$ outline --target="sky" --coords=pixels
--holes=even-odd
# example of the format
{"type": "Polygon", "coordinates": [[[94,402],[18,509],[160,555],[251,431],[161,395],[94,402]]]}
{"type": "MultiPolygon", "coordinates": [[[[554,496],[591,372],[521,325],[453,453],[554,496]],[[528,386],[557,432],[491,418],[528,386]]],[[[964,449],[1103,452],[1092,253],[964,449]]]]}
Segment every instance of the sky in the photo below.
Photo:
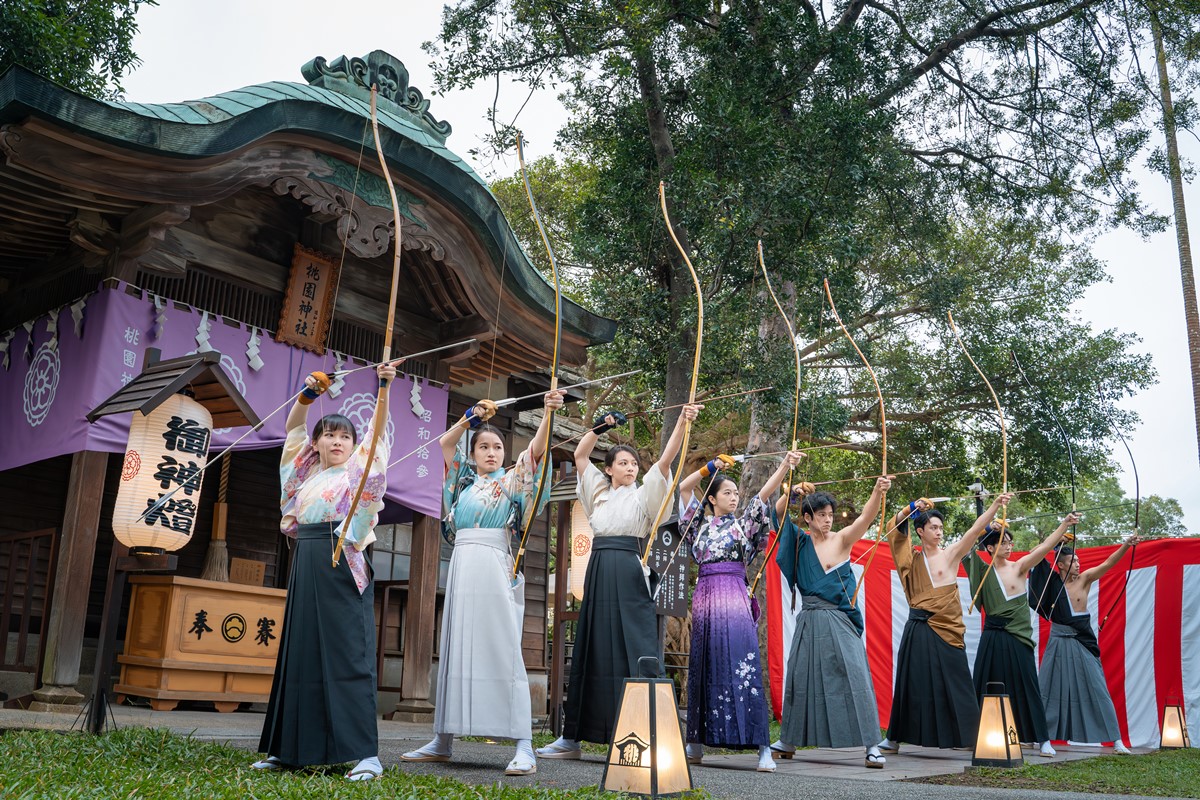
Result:
{"type": "MultiPolygon", "coordinates": [[[[375,49],[386,50],[406,63],[412,84],[431,99],[431,113],[455,128],[447,144],[487,179],[515,173],[516,160],[482,164],[470,155],[490,128],[485,116],[497,87],[493,84],[433,97],[433,76],[422,43],[437,37],[441,13],[440,4],[404,0],[384,3],[366,0],[345,8],[304,0],[160,0],[161,6],[144,8],[137,14],[140,31],[133,46],[143,62],[123,83],[129,101],[157,103],[195,99],[248,85],[275,80],[303,82],[299,68],[314,57],[363,56],[375,49]]],[[[1136,460],[1143,497],[1153,494],[1180,500],[1189,530],[1200,534],[1200,468],[1191,398],[1190,373],[1174,227],[1146,239],[1128,231],[1114,231],[1097,238],[1093,252],[1107,264],[1111,281],[1096,285],[1076,300],[1069,311],[1099,331],[1111,328],[1140,337],[1137,351],[1152,354],[1159,382],[1123,404],[1141,417],[1140,425],[1125,434],[1136,460]]],[[[498,119],[510,123],[521,108],[519,122],[527,137],[526,155],[530,160],[553,152],[553,137],[567,116],[552,90],[532,95],[520,85],[501,82],[498,119]]],[[[1161,212],[1171,211],[1169,187],[1162,177],[1142,171],[1138,178],[1147,201],[1161,212]]],[[[1110,444],[1126,494],[1134,495],[1134,477],[1124,450],[1115,439],[1110,444]]],[[[1193,228],[1200,235],[1200,191],[1190,185],[1186,191],[1193,228]]],[[[1186,133],[1179,142],[1186,158],[1200,159],[1200,144],[1186,133]]]]}

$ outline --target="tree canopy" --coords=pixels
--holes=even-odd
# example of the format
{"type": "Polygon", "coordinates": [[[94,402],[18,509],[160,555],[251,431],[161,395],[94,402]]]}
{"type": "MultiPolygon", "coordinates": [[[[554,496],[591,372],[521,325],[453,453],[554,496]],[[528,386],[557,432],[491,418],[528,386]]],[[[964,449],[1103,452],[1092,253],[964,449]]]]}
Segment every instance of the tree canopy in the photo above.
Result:
{"type": "Polygon", "coordinates": [[[0,74],[13,64],[21,65],[67,87],[96,98],[115,99],[121,95],[121,80],[139,61],[131,45],[137,32],[136,13],[141,6],[157,4],[156,0],[15,0],[0,4],[0,74]]]}
{"type": "MultiPolygon", "coordinates": [[[[623,323],[617,339],[596,360],[644,367],[648,376],[627,389],[655,406],[685,399],[695,330],[693,286],[657,207],[657,183],[665,181],[676,233],[701,273],[706,307],[701,387],[773,386],[754,400],[743,441],[752,453],[778,451],[791,437],[793,362],[783,322],[764,293],[754,252],[761,238],[773,284],[793,318],[804,362],[799,438],[819,442],[846,438],[879,456],[879,409],[869,376],[836,324],[820,287],[828,279],[839,314],[876,371],[885,398],[893,470],[952,465],[956,487],[975,474],[997,489],[1003,481],[1000,418],[986,388],[949,333],[946,314],[952,311],[967,347],[999,393],[1008,428],[1008,483],[1015,488],[1058,484],[1067,462],[1054,414],[1072,441],[1080,473],[1094,477],[1110,469],[1105,439],[1134,421],[1116,402],[1155,379],[1149,359],[1131,352],[1132,337],[1092,328],[1068,310],[1072,301],[1106,274],[1090,252],[1091,236],[1112,225],[1158,231],[1165,219],[1143,204],[1129,167],[1149,152],[1151,98],[1139,73],[1144,38],[1129,5],[1108,0],[1032,0],[985,4],[906,0],[700,2],[696,0],[500,0],[461,2],[446,9],[440,42],[428,44],[442,90],[504,74],[561,91],[571,117],[556,139],[563,158],[538,165],[556,243],[569,265],[576,297],[623,323]],[[1014,350],[1040,393],[1034,398],[1012,367],[1014,350]]],[[[1188,2],[1156,7],[1184,42],[1191,27],[1188,2]]],[[[501,181],[495,189],[519,228],[527,212],[501,181]]],[[[764,478],[770,464],[757,461],[745,471],[751,486],[764,478]]],[[[741,412],[723,407],[699,423],[717,430],[716,419],[741,412]]],[[[513,132],[501,129],[495,146],[505,146],[513,132]]]]}

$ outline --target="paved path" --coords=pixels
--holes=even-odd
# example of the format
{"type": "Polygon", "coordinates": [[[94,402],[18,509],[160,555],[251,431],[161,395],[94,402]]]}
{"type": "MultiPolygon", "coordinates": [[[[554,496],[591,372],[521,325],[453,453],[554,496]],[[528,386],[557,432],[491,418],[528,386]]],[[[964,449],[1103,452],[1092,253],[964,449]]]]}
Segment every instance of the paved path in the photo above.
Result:
{"type": "MultiPolygon", "coordinates": [[[[861,749],[820,749],[797,751],[795,759],[780,761],[775,775],[755,772],[756,754],[706,755],[703,765],[692,768],[693,782],[716,798],[736,800],[814,800],[858,798],[865,800],[955,800],[981,798],[1012,800],[1069,800],[1097,795],[1000,789],[981,789],[903,782],[908,778],[961,773],[970,763],[970,752],[905,747],[899,756],[889,756],[885,770],[865,770],[861,749]]],[[[441,775],[474,784],[538,785],[564,789],[598,785],[604,771],[600,755],[587,753],[580,761],[539,760],[537,775],[526,778],[506,778],[501,773],[512,754],[511,745],[458,741],[453,762],[441,764],[403,764],[401,770],[441,775]]],[[[162,727],[208,740],[225,742],[250,751],[256,750],[263,717],[257,712],[220,713],[199,711],[156,712],[149,709],[123,706],[113,709],[118,726],[162,727]]],[[[386,768],[398,768],[400,754],[427,742],[431,736],[430,725],[379,721],[381,759],[386,768]]],[[[0,708],[0,729],[25,728],[70,730],[77,714],[28,712],[0,708]]],[[[1060,750],[1056,761],[1087,758],[1106,753],[1107,749],[1074,747],[1060,750]]],[[[1048,762],[1028,749],[1024,755],[1028,763],[1048,762]]],[[[1121,800],[1133,800],[1132,796],[1121,796],[1121,800]]]]}

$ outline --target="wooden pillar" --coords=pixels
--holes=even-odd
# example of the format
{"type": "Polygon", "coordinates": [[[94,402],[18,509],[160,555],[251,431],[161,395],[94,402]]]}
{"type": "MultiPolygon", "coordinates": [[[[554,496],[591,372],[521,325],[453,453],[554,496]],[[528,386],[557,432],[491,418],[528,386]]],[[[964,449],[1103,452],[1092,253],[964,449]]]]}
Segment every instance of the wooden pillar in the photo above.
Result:
{"type": "MultiPolygon", "coordinates": [[[[571,500],[564,499],[557,502],[558,517],[555,549],[556,559],[554,605],[554,630],[550,676],[549,718],[554,735],[562,735],[562,706],[564,702],[565,670],[565,637],[566,623],[578,617],[577,611],[569,615],[566,611],[568,587],[568,572],[572,551],[570,534],[571,500]]],[[[568,478],[571,473],[572,462],[564,461],[562,469],[562,480],[568,478]]]]}
{"type": "Polygon", "coordinates": [[[58,549],[58,562],[46,636],[45,656],[42,673],[42,686],[34,692],[33,710],[52,710],[56,707],[78,705],[85,699],[75,688],[79,680],[84,631],[108,457],[108,453],[81,451],[73,455],[64,516],[58,549]]]}
{"type": "Polygon", "coordinates": [[[404,651],[401,678],[401,697],[389,718],[396,720],[414,722],[428,722],[432,720],[433,705],[430,701],[431,691],[430,675],[433,656],[441,539],[440,520],[416,513],[413,521],[409,587],[403,635],[404,651]]]}

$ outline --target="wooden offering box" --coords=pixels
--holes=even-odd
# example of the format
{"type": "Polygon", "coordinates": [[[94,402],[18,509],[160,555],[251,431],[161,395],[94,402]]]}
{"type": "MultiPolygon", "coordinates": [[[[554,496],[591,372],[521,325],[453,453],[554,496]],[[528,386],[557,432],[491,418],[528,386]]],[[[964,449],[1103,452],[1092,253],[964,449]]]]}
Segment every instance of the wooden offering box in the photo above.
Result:
{"type": "Polygon", "coordinates": [[[267,702],[275,667],[286,598],[286,590],[162,575],[130,577],[132,590],[124,653],[117,658],[121,666],[119,683],[115,687],[118,703],[126,696],[149,697],[154,710],[171,710],[183,699],[212,701],[220,712],[234,711],[241,702],[267,702]]]}

